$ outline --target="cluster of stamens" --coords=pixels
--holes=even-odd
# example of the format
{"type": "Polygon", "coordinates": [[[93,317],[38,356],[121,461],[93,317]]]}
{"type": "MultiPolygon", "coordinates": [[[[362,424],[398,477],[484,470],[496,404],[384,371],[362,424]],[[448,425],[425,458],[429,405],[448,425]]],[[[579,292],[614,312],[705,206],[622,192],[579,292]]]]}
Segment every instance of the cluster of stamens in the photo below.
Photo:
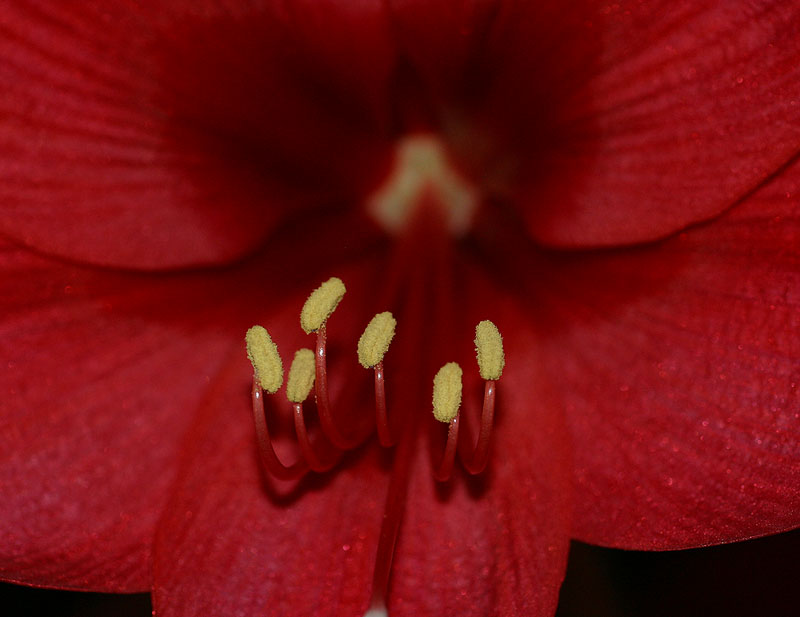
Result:
{"type": "MultiPolygon", "coordinates": [[[[325,282],[310,295],[301,312],[301,325],[306,334],[316,334],[316,350],[300,349],[295,353],[286,385],[286,395],[293,408],[294,425],[301,458],[288,466],[280,460],[272,444],[264,407],[264,392],[275,394],[283,384],[283,365],[276,345],[263,327],[254,325],[246,334],[247,353],[254,369],[252,401],[260,458],[263,466],[268,473],[281,480],[297,479],[310,471],[325,472],[337,464],[343,453],[362,444],[376,428],[381,446],[390,447],[396,443],[387,413],[383,359],[395,334],[396,321],[390,312],[379,313],[368,324],[358,343],[358,358],[361,365],[374,371],[375,405],[375,426],[370,425],[355,435],[342,435],[334,419],[329,398],[327,379],[326,323],[347,291],[340,279],[334,277],[325,282]],[[314,388],[321,433],[325,437],[312,444],[302,406],[314,388]]],[[[473,475],[479,473],[486,467],[494,412],[495,388],[504,366],[502,339],[495,325],[489,321],[482,321],[477,325],[475,343],[480,374],[485,382],[483,406],[477,444],[473,446],[468,426],[461,427],[462,369],[454,362],[446,363],[434,377],[433,414],[436,420],[449,424],[447,443],[440,463],[435,471],[437,480],[445,481],[451,477],[457,452],[465,470],[473,475]]]]}

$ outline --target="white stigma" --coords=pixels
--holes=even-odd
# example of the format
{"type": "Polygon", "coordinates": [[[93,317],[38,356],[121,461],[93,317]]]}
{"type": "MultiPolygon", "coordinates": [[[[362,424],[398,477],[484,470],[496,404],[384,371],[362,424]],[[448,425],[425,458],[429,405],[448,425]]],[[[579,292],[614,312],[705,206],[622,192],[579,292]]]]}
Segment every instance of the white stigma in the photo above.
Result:
{"type": "Polygon", "coordinates": [[[456,236],[465,234],[471,226],[472,220],[479,203],[479,192],[453,167],[440,140],[431,135],[413,135],[398,142],[393,170],[381,186],[367,200],[367,210],[379,224],[391,233],[398,234],[404,230],[425,192],[429,191],[443,209],[449,231],[456,236]]]}
{"type": "Polygon", "coordinates": [[[384,608],[371,608],[365,613],[364,617],[388,617],[388,611],[384,608]]]}

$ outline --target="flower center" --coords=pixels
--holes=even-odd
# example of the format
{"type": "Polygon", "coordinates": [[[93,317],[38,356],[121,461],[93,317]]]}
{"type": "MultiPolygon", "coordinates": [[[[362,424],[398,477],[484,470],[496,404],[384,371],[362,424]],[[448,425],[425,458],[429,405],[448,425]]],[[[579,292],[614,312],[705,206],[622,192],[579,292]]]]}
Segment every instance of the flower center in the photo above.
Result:
{"type": "Polygon", "coordinates": [[[367,198],[366,207],[369,214],[387,231],[396,235],[404,232],[416,213],[417,208],[425,204],[432,204],[441,209],[442,218],[448,231],[455,236],[464,235],[470,228],[480,200],[478,190],[457,169],[452,163],[441,140],[431,134],[419,134],[406,137],[398,142],[392,167],[384,182],[367,198]]]}
{"type": "MultiPolygon", "coordinates": [[[[398,415],[391,423],[387,409],[383,360],[395,336],[397,322],[389,311],[377,314],[368,324],[357,345],[358,362],[366,369],[374,371],[375,417],[347,432],[340,431],[341,418],[334,415],[328,390],[327,361],[327,321],[343,299],[346,289],[342,281],[334,277],[325,282],[310,295],[301,312],[300,323],[305,333],[316,335],[316,348],[297,350],[289,373],[286,395],[294,410],[293,414],[300,458],[290,465],[284,464],[277,455],[270,439],[264,393],[275,394],[283,386],[283,364],[276,345],[263,327],[254,325],[246,334],[246,350],[254,369],[252,403],[261,463],[268,474],[283,480],[299,479],[309,472],[327,472],[338,463],[344,452],[358,447],[376,431],[381,446],[389,448],[397,444],[394,467],[389,484],[373,575],[371,604],[367,616],[385,615],[392,562],[408,489],[414,435],[410,418],[417,418],[417,414],[398,415]],[[315,440],[308,433],[303,406],[313,389],[321,431],[315,440]]],[[[437,480],[444,482],[451,478],[457,454],[465,471],[471,474],[481,473],[487,464],[493,419],[496,383],[502,373],[505,363],[501,335],[492,321],[481,321],[476,328],[475,341],[479,373],[485,384],[483,406],[477,440],[473,439],[469,424],[461,421],[462,369],[456,362],[445,363],[433,380],[433,417],[448,426],[446,442],[433,473],[437,480]]]]}

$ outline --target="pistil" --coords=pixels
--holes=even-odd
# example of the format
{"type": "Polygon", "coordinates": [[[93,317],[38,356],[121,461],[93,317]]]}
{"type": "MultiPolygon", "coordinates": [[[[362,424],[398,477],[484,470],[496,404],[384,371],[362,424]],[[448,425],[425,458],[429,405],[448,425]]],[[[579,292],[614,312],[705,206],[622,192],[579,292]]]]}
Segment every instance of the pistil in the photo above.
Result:
{"type": "Polygon", "coordinates": [[[431,134],[414,134],[406,137],[397,144],[393,169],[382,185],[375,190],[366,202],[367,212],[388,232],[395,235],[403,234],[412,223],[417,214],[415,210],[423,205],[423,195],[426,191],[432,193],[433,201],[442,208],[441,215],[447,231],[453,236],[462,236],[469,230],[480,202],[479,191],[458,169],[453,163],[442,140],[431,134]]]}
{"type": "Polygon", "coordinates": [[[380,444],[387,448],[395,444],[390,428],[386,409],[385,386],[383,359],[395,334],[396,320],[389,311],[377,314],[370,322],[358,342],[358,353],[359,361],[364,368],[374,368],[376,412],[376,426],[380,444]]]}

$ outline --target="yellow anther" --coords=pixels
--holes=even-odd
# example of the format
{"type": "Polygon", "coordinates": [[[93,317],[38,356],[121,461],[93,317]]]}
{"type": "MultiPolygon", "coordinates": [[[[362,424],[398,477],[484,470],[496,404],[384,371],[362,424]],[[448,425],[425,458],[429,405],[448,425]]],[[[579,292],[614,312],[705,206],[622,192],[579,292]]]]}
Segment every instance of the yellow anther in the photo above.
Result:
{"type": "Polygon", "coordinates": [[[359,361],[364,368],[371,368],[381,362],[389,347],[395,333],[396,321],[391,312],[383,312],[374,316],[367,326],[358,343],[358,355],[359,361]]]}
{"type": "Polygon", "coordinates": [[[480,375],[485,380],[495,380],[499,379],[503,371],[505,362],[502,337],[499,331],[493,322],[486,320],[479,323],[476,327],[475,344],[480,375]]]}
{"type": "Polygon", "coordinates": [[[312,292],[306,301],[302,309],[300,318],[301,326],[307,334],[318,330],[334,311],[346,292],[343,282],[338,277],[332,277],[312,292]]]}
{"type": "Polygon", "coordinates": [[[263,389],[272,394],[276,392],[281,386],[283,381],[283,369],[281,359],[277,347],[270,337],[267,331],[261,326],[257,325],[250,328],[245,335],[247,355],[254,369],[256,379],[263,389]]]}
{"type": "Polygon", "coordinates": [[[458,413],[462,396],[462,369],[457,363],[451,362],[444,365],[438,372],[434,378],[433,401],[433,415],[439,422],[449,423],[458,413]]]}
{"type": "Polygon", "coordinates": [[[290,402],[295,403],[302,403],[308,396],[314,383],[315,375],[315,354],[311,349],[303,348],[296,352],[290,369],[287,384],[287,397],[290,402]]]}

